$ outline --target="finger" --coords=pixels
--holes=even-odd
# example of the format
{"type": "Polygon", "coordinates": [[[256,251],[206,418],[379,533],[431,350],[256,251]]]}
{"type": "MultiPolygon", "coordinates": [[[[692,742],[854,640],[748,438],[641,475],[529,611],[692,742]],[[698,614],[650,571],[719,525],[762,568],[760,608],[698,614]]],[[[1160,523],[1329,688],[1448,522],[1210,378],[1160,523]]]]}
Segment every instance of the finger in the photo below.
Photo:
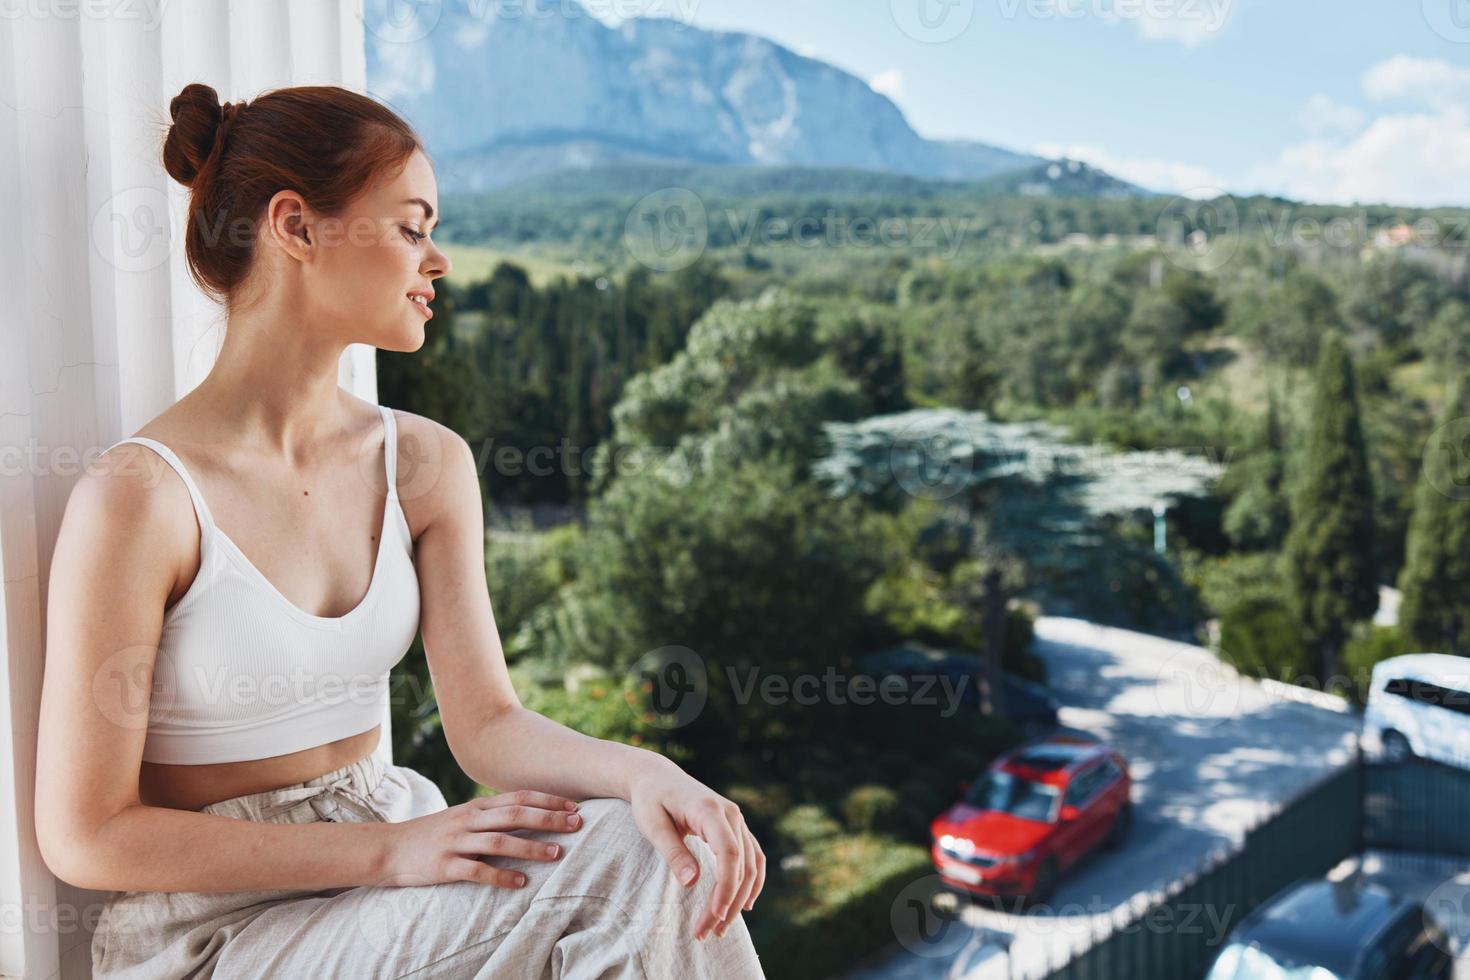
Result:
{"type": "Polygon", "coordinates": [[[462,837],[457,848],[460,853],[523,858],[535,860],[550,861],[558,859],[564,851],[561,845],[498,832],[469,833],[462,837]]]}
{"type": "Polygon", "coordinates": [[[725,926],[726,929],[739,912],[749,910],[753,901],[759,883],[760,873],[758,863],[760,855],[759,847],[748,826],[742,826],[744,850],[746,861],[741,890],[737,897],[725,926]]]}
{"type": "Polygon", "coordinates": [[[699,863],[685,844],[670,815],[660,806],[646,837],[663,858],[668,868],[685,887],[692,887],[699,875],[699,863]]]}
{"type": "Polygon", "coordinates": [[[497,867],[472,858],[459,857],[453,860],[446,868],[452,880],[466,880],[499,887],[512,888],[524,887],[527,879],[523,873],[497,867]]]}
{"type": "Polygon", "coordinates": [[[757,866],[757,879],[745,909],[748,910],[752,909],[755,901],[762,891],[766,881],[767,867],[767,860],[757,838],[752,834],[751,839],[755,847],[757,866]]]}
{"type": "Polygon", "coordinates": [[[468,824],[468,829],[479,832],[497,830],[530,829],[557,832],[569,832],[580,828],[583,822],[579,813],[515,804],[482,810],[472,814],[468,824]]]}
{"type": "Polygon", "coordinates": [[[473,802],[483,808],[499,807],[510,805],[529,805],[557,811],[565,810],[574,812],[578,807],[578,802],[565,797],[532,790],[520,790],[487,797],[479,797],[473,802]]]}
{"type": "Polygon", "coordinates": [[[746,902],[750,889],[754,882],[754,859],[753,844],[744,822],[743,814],[736,808],[729,815],[729,821],[741,845],[741,865],[740,884],[732,896],[729,906],[723,910],[721,920],[715,927],[716,937],[722,937],[746,902]]]}
{"type": "Polygon", "coordinates": [[[696,938],[704,938],[706,930],[724,918],[723,911],[728,907],[738,888],[743,870],[743,846],[730,824],[724,805],[715,798],[710,798],[709,802],[699,808],[700,836],[706,841],[715,857],[716,881],[708,908],[696,928],[696,938]]]}

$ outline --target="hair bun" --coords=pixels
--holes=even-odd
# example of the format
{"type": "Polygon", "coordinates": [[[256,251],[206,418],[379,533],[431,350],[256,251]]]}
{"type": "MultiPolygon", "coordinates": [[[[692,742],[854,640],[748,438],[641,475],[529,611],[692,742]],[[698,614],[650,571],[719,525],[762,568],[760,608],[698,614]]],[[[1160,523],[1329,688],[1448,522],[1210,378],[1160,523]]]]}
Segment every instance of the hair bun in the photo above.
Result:
{"type": "Polygon", "coordinates": [[[245,102],[220,104],[216,90],[204,83],[189,83],[170,101],[169,108],[173,122],[164,144],[163,157],[166,170],[176,181],[191,187],[224,142],[224,137],[245,102]]]}

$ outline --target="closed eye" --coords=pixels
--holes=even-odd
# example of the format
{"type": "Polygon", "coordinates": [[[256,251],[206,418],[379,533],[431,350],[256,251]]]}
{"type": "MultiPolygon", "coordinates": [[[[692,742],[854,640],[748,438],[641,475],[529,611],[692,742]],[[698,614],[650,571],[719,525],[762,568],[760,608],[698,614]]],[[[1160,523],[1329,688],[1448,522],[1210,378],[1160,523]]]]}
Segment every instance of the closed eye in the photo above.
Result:
{"type": "Polygon", "coordinates": [[[401,226],[406,235],[416,244],[428,236],[426,234],[420,233],[406,226],[401,226]]]}

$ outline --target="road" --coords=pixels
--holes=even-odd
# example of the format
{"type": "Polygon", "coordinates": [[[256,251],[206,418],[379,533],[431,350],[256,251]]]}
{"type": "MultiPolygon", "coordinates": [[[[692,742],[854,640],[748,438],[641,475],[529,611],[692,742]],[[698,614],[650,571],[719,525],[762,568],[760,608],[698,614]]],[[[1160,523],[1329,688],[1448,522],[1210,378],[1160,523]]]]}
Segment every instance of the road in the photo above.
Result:
{"type": "Polygon", "coordinates": [[[959,922],[932,934],[929,942],[906,940],[846,977],[851,980],[1007,979],[1007,964],[996,937],[1010,937],[1010,977],[1038,977],[1105,930],[1108,915],[1123,915],[1130,901],[1140,907],[1154,890],[1193,868],[1212,851],[1238,840],[1252,823],[1308,784],[1351,761],[1357,718],[1339,702],[1304,703],[1285,696],[1284,689],[1241,677],[1204,648],[1070,618],[1042,617],[1036,623],[1036,651],[1047,663],[1050,685],[1062,703],[1062,727],[1108,740],[1126,755],[1133,777],[1134,825],[1121,851],[1092,855],[1065,877],[1049,907],[1022,916],[967,904],[959,922]]]}

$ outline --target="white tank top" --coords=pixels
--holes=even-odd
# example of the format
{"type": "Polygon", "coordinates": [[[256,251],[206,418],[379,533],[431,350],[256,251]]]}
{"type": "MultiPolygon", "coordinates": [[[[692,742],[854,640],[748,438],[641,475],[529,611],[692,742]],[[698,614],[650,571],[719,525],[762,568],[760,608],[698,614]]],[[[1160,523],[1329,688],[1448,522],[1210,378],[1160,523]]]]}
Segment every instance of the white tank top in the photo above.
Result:
{"type": "Polygon", "coordinates": [[[387,493],[373,576],[366,594],[356,607],[340,617],[313,616],[287,600],[214,523],[201,493],[177,455],[159,441],[136,435],[113,444],[138,443],[153,449],[179,474],[191,495],[200,528],[200,570],[188,590],[165,615],[154,672],[143,761],[174,764],[203,764],[251,760],[291,753],[370,730],[383,720],[389,692],[389,670],[403,659],[419,630],[420,594],[412,554],[412,536],[396,492],[396,426],[392,410],[379,405],[383,421],[387,493]]]}

